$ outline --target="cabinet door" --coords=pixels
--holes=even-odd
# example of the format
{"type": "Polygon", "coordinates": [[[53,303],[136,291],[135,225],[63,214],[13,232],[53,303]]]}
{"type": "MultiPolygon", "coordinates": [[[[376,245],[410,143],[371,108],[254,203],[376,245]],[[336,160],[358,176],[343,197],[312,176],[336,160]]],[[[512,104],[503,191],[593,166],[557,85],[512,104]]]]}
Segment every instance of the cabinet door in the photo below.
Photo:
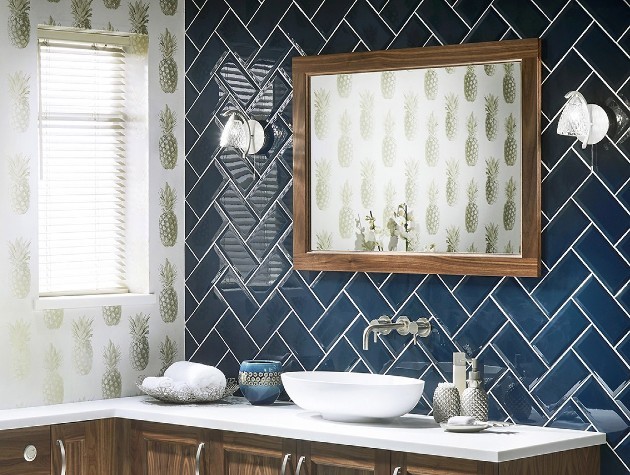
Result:
{"type": "MultiPolygon", "coordinates": [[[[0,475],[49,475],[51,463],[50,440],[50,426],[0,431],[0,475]],[[29,463],[25,458],[25,449],[32,445],[36,450],[36,457],[29,463]]],[[[31,456],[35,453],[30,448],[31,456]]]]}
{"type": "Polygon", "coordinates": [[[297,448],[298,456],[296,475],[390,475],[390,451],[313,442],[306,442],[300,441],[297,448]]]}
{"type": "Polygon", "coordinates": [[[233,475],[293,475],[294,456],[296,444],[294,440],[240,433],[224,432],[222,443],[222,455],[219,465],[213,465],[213,469],[212,474],[233,475]]]}
{"type": "Polygon", "coordinates": [[[392,454],[392,467],[393,472],[398,467],[401,467],[397,475],[498,475],[498,464],[494,463],[454,458],[412,454],[405,454],[396,452],[392,454]]]}
{"type": "Polygon", "coordinates": [[[132,421],[131,425],[132,429],[131,454],[132,464],[131,471],[132,475],[192,475],[216,473],[211,467],[211,460],[216,457],[217,442],[221,435],[216,432],[204,429],[182,426],[132,421]]]}

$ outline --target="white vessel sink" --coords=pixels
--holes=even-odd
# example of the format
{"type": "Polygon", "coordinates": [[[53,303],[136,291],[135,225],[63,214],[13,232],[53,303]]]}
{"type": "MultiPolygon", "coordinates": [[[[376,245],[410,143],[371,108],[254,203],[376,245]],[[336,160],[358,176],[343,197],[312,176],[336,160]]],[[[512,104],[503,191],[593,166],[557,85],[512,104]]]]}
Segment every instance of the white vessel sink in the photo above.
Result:
{"type": "Polygon", "coordinates": [[[320,413],[324,419],[345,422],[366,422],[390,419],[406,414],[417,404],[422,394],[425,384],[423,380],[396,376],[357,373],[313,371],[314,372],[288,372],[282,374],[282,382],[287,393],[295,404],[306,410],[320,413]]]}

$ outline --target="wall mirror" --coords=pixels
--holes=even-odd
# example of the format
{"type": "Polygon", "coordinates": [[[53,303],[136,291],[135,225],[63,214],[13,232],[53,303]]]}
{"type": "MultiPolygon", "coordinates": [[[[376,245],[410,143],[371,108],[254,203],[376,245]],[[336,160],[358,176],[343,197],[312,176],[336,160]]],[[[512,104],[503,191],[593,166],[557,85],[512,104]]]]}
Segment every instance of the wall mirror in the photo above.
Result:
{"type": "Polygon", "coordinates": [[[540,274],[540,44],[538,39],[306,57],[293,59],[294,185],[294,267],[298,269],[351,271],[536,276],[540,274]]]}

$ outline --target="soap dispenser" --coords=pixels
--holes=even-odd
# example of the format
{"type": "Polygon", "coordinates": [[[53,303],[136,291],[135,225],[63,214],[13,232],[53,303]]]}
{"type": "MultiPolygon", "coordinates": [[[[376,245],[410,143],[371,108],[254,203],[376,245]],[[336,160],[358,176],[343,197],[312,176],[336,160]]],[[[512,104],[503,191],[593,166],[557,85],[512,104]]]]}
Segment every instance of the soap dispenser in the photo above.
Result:
{"type": "Polygon", "coordinates": [[[462,396],[461,407],[463,415],[472,417],[479,421],[484,422],[488,420],[488,397],[486,392],[483,387],[483,381],[480,373],[478,369],[478,362],[477,358],[472,358],[471,363],[471,369],[467,383],[467,387],[464,391],[462,396]]]}

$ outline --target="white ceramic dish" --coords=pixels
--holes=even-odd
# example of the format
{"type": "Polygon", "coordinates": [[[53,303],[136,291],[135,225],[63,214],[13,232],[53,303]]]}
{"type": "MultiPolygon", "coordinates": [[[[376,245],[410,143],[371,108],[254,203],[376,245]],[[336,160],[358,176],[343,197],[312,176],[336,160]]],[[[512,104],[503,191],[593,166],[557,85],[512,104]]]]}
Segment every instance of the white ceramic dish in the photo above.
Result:
{"type": "Polygon", "coordinates": [[[490,424],[483,422],[477,422],[472,425],[450,425],[446,423],[442,423],[441,425],[445,430],[449,432],[470,433],[479,432],[484,430],[491,426],[490,424]]]}

